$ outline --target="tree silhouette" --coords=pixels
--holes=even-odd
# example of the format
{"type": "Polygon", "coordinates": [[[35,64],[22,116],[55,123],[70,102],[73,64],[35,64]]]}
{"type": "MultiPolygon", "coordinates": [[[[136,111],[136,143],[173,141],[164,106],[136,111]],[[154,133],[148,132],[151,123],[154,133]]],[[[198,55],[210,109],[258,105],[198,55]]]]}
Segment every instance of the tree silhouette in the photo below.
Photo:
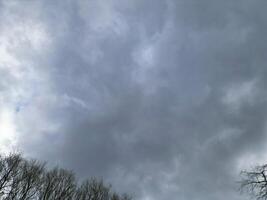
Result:
{"type": "Polygon", "coordinates": [[[244,190],[249,193],[252,197],[254,197],[259,200],[266,200],[267,198],[267,165],[259,165],[249,170],[250,171],[245,170],[241,172],[242,180],[240,181],[241,185],[241,190],[244,191],[244,190]]]}
{"type": "Polygon", "coordinates": [[[0,199],[3,200],[131,200],[130,196],[126,194],[121,195],[111,190],[111,185],[105,185],[102,180],[98,180],[95,178],[88,179],[80,184],[72,171],[56,167],[52,169],[47,169],[45,164],[36,160],[29,160],[25,159],[19,154],[11,154],[7,156],[0,156],[0,199]]]}

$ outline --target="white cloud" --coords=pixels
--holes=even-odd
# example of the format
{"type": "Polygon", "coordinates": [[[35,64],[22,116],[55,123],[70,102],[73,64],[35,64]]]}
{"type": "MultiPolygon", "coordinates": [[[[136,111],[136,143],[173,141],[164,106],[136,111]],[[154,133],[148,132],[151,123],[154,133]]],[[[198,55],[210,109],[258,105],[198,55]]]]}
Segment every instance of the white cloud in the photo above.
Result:
{"type": "Polygon", "coordinates": [[[47,84],[49,81],[47,74],[45,73],[44,66],[39,63],[36,63],[36,60],[40,59],[46,55],[50,49],[51,39],[46,29],[44,24],[37,19],[32,19],[29,13],[21,16],[18,8],[20,4],[8,4],[4,3],[5,8],[0,23],[0,70],[1,80],[4,87],[0,89],[0,151],[5,152],[14,150],[14,147],[18,148],[17,143],[18,138],[21,133],[23,126],[30,126],[30,124],[20,125],[24,124],[29,116],[29,113],[22,112],[21,116],[19,113],[34,103],[34,98],[47,89],[51,85],[47,84]],[[8,23],[8,26],[2,23],[8,23]],[[19,122],[21,119],[23,122],[19,122]]]}
{"type": "Polygon", "coordinates": [[[267,159],[266,152],[267,149],[265,148],[262,152],[256,151],[258,152],[251,152],[253,151],[247,152],[243,154],[239,157],[237,159],[235,167],[236,165],[236,168],[235,169],[237,173],[241,171],[242,170],[250,169],[250,168],[255,166],[258,165],[266,164],[267,159]]]}
{"type": "Polygon", "coordinates": [[[70,96],[66,94],[64,94],[62,98],[62,99],[66,106],[70,106],[70,104],[78,105],[80,107],[87,110],[92,110],[92,106],[91,108],[86,102],[81,99],[71,96],[70,96]]]}
{"type": "Polygon", "coordinates": [[[7,153],[11,150],[14,150],[17,140],[16,136],[17,136],[15,123],[14,120],[14,116],[12,112],[10,112],[10,110],[6,108],[7,109],[2,109],[0,112],[0,152],[3,153],[7,153]]]}
{"type": "Polygon", "coordinates": [[[139,66],[141,68],[145,69],[153,67],[153,66],[155,62],[155,56],[154,58],[155,52],[155,47],[151,44],[147,44],[149,45],[141,45],[133,54],[133,58],[139,66]]]}
{"type": "Polygon", "coordinates": [[[225,104],[233,111],[238,111],[241,106],[245,103],[253,104],[257,94],[257,82],[254,80],[250,81],[249,81],[234,85],[232,87],[228,88],[225,90],[225,94],[222,100],[224,104],[225,104]]]}
{"type": "Polygon", "coordinates": [[[104,1],[106,2],[98,1],[79,1],[79,13],[86,23],[90,31],[94,31],[98,33],[102,33],[97,36],[102,36],[108,34],[114,34],[119,36],[123,36],[127,33],[128,29],[128,25],[118,11],[116,11],[115,4],[111,1],[104,1]]]}

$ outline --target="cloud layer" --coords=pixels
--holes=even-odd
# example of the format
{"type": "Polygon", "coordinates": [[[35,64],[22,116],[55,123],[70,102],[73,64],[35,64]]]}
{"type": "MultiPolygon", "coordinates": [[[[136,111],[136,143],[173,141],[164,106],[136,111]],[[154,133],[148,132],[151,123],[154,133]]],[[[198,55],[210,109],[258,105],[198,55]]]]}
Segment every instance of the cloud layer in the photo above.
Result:
{"type": "Polygon", "coordinates": [[[246,199],[237,192],[238,171],[254,164],[266,162],[266,113],[267,103],[265,87],[267,80],[266,55],[267,45],[265,37],[267,31],[265,2],[208,0],[202,1],[188,0],[82,1],[3,1],[0,4],[0,141],[2,153],[16,149],[23,151],[28,156],[46,160],[52,165],[58,164],[74,170],[80,177],[89,176],[102,177],[113,184],[117,190],[132,193],[137,199],[146,200],[178,199],[183,200],[246,199]]]}

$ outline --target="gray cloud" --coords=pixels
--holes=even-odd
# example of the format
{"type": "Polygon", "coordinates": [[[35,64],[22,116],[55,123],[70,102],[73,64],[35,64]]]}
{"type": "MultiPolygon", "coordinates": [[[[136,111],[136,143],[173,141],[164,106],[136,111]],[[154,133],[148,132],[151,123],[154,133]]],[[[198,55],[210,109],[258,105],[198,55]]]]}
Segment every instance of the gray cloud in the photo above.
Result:
{"type": "Polygon", "coordinates": [[[266,98],[265,35],[266,30],[264,2],[236,1],[153,1],[70,1],[66,2],[54,1],[38,1],[32,4],[28,3],[2,1],[0,41],[0,76],[0,113],[10,113],[0,129],[13,135],[0,142],[7,147],[12,148],[5,140],[15,140],[15,144],[28,156],[48,160],[51,165],[57,164],[74,170],[80,177],[91,176],[102,177],[113,184],[116,189],[135,194],[137,199],[156,199],[160,200],[177,198],[183,200],[244,199],[237,190],[238,172],[252,164],[265,162],[266,138],[266,98]]]}

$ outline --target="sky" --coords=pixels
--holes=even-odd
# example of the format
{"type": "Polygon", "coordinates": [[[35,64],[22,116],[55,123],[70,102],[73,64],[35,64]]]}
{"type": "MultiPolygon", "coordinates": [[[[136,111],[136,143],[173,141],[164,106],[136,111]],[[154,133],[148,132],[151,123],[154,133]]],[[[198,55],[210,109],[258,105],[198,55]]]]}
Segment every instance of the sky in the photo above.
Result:
{"type": "Polygon", "coordinates": [[[248,200],[247,195],[239,192],[240,171],[255,165],[267,163],[267,94],[265,86],[267,82],[267,26],[266,1],[234,0],[126,0],[0,0],[0,152],[5,153],[19,151],[28,157],[46,161],[52,166],[60,166],[75,171],[78,177],[99,177],[112,184],[115,190],[132,194],[137,200],[164,200],[168,199],[189,200],[248,200]]]}

